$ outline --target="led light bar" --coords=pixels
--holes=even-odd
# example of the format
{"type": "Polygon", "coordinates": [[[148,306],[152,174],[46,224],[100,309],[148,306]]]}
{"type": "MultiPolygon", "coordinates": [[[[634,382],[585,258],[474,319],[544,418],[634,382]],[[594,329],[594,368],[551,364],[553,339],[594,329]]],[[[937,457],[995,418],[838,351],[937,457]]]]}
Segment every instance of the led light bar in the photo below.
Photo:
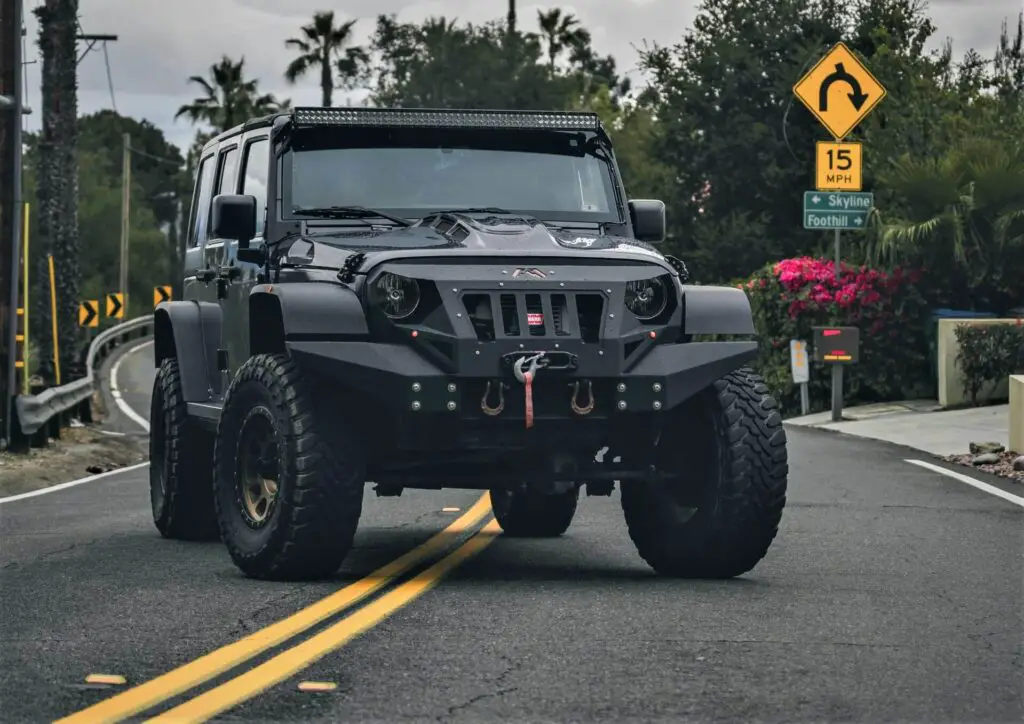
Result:
{"type": "Polygon", "coordinates": [[[292,109],[293,124],[300,127],[334,126],[445,128],[478,128],[544,130],[597,130],[600,126],[598,114],[588,112],[536,111],[446,110],[424,109],[364,109],[321,107],[302,107],[292,109]]]}

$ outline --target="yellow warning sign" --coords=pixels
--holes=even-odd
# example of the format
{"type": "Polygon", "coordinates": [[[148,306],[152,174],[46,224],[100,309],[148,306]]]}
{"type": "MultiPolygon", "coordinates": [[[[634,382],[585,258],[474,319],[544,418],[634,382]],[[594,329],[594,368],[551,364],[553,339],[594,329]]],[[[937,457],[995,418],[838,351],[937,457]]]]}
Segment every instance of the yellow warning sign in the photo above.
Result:
{"type": "Polygon", "coordinates": [[[869,114],[886,95],[886,90],[844,43],[838,42],[793,88],[793,92],[837,140],[842,140],[869,114]]]}
{"type": "Polygon", "coordinates": [[[819,141],[816,145],[816,189],[820,191],[843,191],[858,192],[862,190],[863,167],[863,148],[860,142],[827,142],[819,141]]]}

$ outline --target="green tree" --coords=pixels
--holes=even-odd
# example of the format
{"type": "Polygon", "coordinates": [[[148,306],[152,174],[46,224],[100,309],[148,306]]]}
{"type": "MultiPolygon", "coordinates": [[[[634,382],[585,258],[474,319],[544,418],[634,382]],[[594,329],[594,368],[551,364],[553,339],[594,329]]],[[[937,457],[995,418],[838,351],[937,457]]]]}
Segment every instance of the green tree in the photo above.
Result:
{"type": "Polygon", "coordinates": [[[879,180],[904,201],[905,215],[887,219],[883,216],[869,248],[873,260],[886,265],[903,261],[927,266],[930,278],[942,282],[930,286],[932,304],[1004,313],[1024,300],[1024,279],[1020,276],[1024,265],[1024,141],[1012,145],[985,137],[965,140],[941,155],[919,158],[903,155],[879,180]]]}
{"type": "Polygon", "coordinates": [[[323,106],[331,107],[335,88],[335,71],[339,72],[342,88],[352,88],[358,81],[364,66],[369,62],[368,53],[360,46],[351,46],[353,28],[357,20],[352,20],[335,26],[334,11],[315,12],[312,22],[301,28],[302,38],[291,38],[285,41],[286,47],[297,50],[300,54],[286,67],[285,78],[292,84],[310,71],[319,71],[323,106]]]}
{"type": "Polygon", "coordinates": [[[561,54],[566,50],[572,50],[577,47],[590,45],[591,37],[590,32],[580,26],[578,19],[573,14],[564,14],[560,8],[556,7],[546,12],[542,10],[537,11],[538,23],[545,42],[548,61],[551,71],[555,71],[557,62],[561,54]]]}
{"type": "Polygon", "coordinates": [[[215,131],[225,131],[249,119],[273,113],[290,105],[290,101],[277,99],[271,94],[261,94],[258,89],[259,80],[245,78],[244,57],[237,62],[224,55],[219,62],[210,66],[207,79],[201,76],[190,76],[187,81],[199,86],[203,94],[187,104],[182,105],[175,115],[175,119],[184,116],[194,123],[210,125],[215,131]]]}

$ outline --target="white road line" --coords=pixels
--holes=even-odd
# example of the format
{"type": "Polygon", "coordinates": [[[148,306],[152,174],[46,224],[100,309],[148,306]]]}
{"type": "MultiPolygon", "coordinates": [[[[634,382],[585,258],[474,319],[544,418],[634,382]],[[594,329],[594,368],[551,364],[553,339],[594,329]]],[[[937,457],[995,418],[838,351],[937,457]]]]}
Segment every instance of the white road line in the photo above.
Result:
{"type": "MultiPolygon", "coordinates": [[[[0,504],[8,503],[56,492],[105,478],[120,473],[137,470],[150,466],[148,461],[79,479],[20,494],[0,498],[0,504]]],[[[122,412],[148,432],[150,428],[148,421],[131,408],[123,399],[117,386],[117,376],[121,363],[130,355],[151,344],[152,339],[128,350],[120,357],[111,370],[109,387],[116,404],[122,412]]]]}
{"type": "Polygon", "coordinates": [[[141,427],[148,433],[150,430],[150,424],[144,417],[131,408],[123,398],[118,386],[118,374],[120,366],[126,358],[145,347],[153,344],[153,340],[149,340],[130,349],[119,358],[112,368],[110,374],[110,381],[109,385],[112,396],[119,409],[130,419],[141,427]]]}
{"type": "Polygon", "coordinates": [[[991,485],[978,480],[972,477],[934,464],[919,460],[909,459],[905,459],[906,462],[925,468],[949,477],[1013,503],[1024,508],[1024,497],[1017,496],[991,485]]]}
{"type": "Polygon", "coordinates": [[[149,466],[149,461],[120,468],[73,481],[63,483],[16,495],[0,498],[0,504],[8,503],[56,492],[101,479],[117,474],[141,469],[149,466]]]}

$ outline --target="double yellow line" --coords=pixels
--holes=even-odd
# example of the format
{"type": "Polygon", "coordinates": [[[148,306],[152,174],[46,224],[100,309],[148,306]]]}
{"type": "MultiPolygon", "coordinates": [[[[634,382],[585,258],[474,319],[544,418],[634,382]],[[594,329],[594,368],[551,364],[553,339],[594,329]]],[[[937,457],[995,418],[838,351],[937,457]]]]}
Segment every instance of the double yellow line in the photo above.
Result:
{"type": "MultiPolygon", "coordinates": [[[[154,707],[213,678],[294,637],[366,599],[418,565],[445,551],[453,537],[474,529],[491,511],[489,495],[485,493],[469,510],[428,541],[356,582],[288,617],[180,667],[59,720],[55,724],[94,724],[118,722],[154,707]]],[[[152,722],[203,722],[251,698],[309,666],[406,605],[438,584],[444,575],[486,547],[500,530],[494,519],[458,547],[411,579],[343,618],[307,640],[276,655],[259,665],[147,721],[152,722]]]]}

